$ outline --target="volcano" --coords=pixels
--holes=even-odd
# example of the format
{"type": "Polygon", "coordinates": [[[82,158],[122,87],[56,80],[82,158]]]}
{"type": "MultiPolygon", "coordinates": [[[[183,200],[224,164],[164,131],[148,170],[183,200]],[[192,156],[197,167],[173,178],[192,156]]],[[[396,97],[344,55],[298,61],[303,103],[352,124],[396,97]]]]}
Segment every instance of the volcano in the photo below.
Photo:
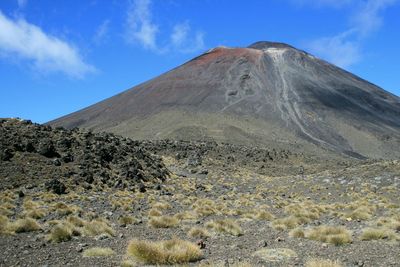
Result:
{"type": "Polygon", "coordinates": [[[137,139],[156,139],[211,140],[230,143],[263,146],[280,146],[305,151],[330,151],[355,157],[380,158],[396,158],[400,156],[400,98],[344,70],[284,43],[268,42],[257,42],[245,48],[216,47],[178,67],[162,75],[89,107],[50,122],[50,125],[69,128],[80,127],[98,131],[106,131],[137,139]]]}

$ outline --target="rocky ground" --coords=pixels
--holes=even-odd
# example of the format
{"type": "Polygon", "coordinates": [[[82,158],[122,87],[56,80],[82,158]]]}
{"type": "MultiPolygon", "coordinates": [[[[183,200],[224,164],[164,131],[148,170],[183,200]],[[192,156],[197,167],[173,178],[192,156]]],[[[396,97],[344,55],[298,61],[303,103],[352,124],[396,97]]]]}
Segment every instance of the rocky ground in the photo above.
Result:
{"type": "Polygon", "coordinates": [[[198,266],[400,266],[400,161],[365,161],[307,156],[286,151],[251,148],[210,142],[154,141],[137,142],[112,135],[54,129],[17,120],[1,120],[0,203],[0,266],[142,266],[149,265],[129,249],[132,240],[160,241],[175,239],[190,241],[200,249],[201,257],[183,265],[198,266]],[[310,259],[331,259],[330,265],[311,265],[310,259]],[[97,256],[90,256],[89,250],[97,248],[97,256]],[[66,185],[63,192],[58,191],[60,184],[66,185]],[[70,140],[70,145],[64,145],[63,139],[70,140]],[[108,249],[99,252],[98,248],[108,249]],[[93,176],[89,181],[85,177],[93,176]]]}

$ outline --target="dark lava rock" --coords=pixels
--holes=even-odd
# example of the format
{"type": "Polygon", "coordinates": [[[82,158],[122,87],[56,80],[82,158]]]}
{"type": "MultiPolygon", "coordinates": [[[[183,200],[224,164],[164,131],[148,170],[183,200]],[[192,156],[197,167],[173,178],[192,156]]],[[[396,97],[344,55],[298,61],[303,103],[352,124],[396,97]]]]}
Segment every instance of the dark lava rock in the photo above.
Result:
{"type": "Polygon", "coordinates": [[[53,180],[46,182],[45,185],[46,190],[51,191],[56,194],[60,194],[59,195],[67,193],[66,192],[66,188],[65,184],[56,179],[53,179],[53,180]]]}
{"type": "Polygon", "coordinates": [[[0,160],[5,163],[0,165],[0,188],[15,187],[30,184],[37,186],[47,183],[49,190],[60,192],[67,190],[53,181],[49,181],[49,177],[54,177],[66,187],[74,187],[80,184],[86,188],[92,188],[91,184],[106,184],[111,187],[117,183],[121,187],[132,187],[143,182],[153,182],[157,184],[165,180],[169,174],[163,163],[161,158],[149,153],[144,142],[135,141],[108,133],[94,133],[77,129],[67,130],[60,128],[55,129],[51,127],[17,119],[0,119],[0,160]],[[19,157],[14,157],[17,152],[19,157]]]}
{"type": "Polygon", "coordinates": [[[12,152],[14,152],[10,149],[7,148],[5,149],[4,150],[0,152],[0,160],[3,161],[8,161],[14,156],[12,152]]]}

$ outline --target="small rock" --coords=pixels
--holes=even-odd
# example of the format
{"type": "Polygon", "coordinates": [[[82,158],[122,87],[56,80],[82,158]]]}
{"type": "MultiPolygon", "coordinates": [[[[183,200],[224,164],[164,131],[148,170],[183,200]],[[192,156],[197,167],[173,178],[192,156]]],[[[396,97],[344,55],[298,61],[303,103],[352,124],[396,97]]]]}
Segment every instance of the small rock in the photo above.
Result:
{"type": "Polygon", "coordinates": [[[67,193],[66,192],[66,187],[63,183],[56,179],[53,179],[53,180],[46,182],[45,185],[46,190],[54,192],[54,193],[59,195],[67,193]]]}
{"type": "Polygon", "coordinates": [[[205,249],[206,247],[206,245],[202,239],[198,240],[196,243],[199,247],[201,249],[205,249]]]}

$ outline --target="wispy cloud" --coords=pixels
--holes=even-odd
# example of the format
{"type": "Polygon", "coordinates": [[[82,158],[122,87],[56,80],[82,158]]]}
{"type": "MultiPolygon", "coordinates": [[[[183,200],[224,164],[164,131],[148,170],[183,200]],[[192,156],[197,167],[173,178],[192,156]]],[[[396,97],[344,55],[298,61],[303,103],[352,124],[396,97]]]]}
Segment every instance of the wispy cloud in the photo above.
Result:
{"type": "Polygon", "coordinates": [[[180,23],[175,25],[172,32],[171,37],[170,35],[172,46],[173,44],[174,48],[184,53],[189,53],[194,52],[200,50],[204,48],[204,33],[197,31],[194,36],[190,36],[191,32],[191,28],[188,22],[183,22],[185,23],[180,23]]]}
{"type": "Polygon", "coordinates": [[[152,22],[152,15],[150,11],[151,0],[136,0],[130,2],[130,6],[128,11],[127,22],[127,28],[126,37],[129,42],[134,43],[136,42],[142,45],[145,49],[158,50],[156,39],[156,35],[158,31],[158,26],[152,22]]]}
{"type": "Polygon", "coordinates": [[[199,31],[193,32],[188,21],[181,23],[176,23],[173,27],[168,39],[160,40],[161,27],[154,21],[151,8],[152,4],[152,0],[131,0],[127,16],[127,28],[125,36],[129,43],[135,43],[139,44],[144,48],[158,53],[162,53],[170,51],[174,51],[182,53],[191,53],[200,50],[204,48],[204,33],[199,31]]]}
{"type": "Polygon", "coordinates": [[[360,46],[358,42],[351,40],[350,36],[354,34],[353,30],[348,32],[345,32],[335,36],[317,39],[312,41],[308,44],[308,48],[315,54],[338,66],[343,67],[347,67],[352,65],[358,62],[361,58],[360,46]]]}
{"type": "Polygon", "coordinates": [[[397,0],[368,0],[364,1],[360,0],[342,0],[335,4],[334,1],[326,0],[311,1],[307,0],[294,0],[305,4],[331,6],[332,7],[339,7],[351,4],[355,9],[351,17],[349,18],[350,22],[349,28],[342,32],[333,36],[323,37],[309,42],[307,46],[311,52],[341,67],[347,68],[358,62],[362,59],[362,45],[366,38],[372,35],[375,31],[379,30],[383,23],[383,11],[393,4],[397,2],[397,0]]]}
{"type": "Polygon", "coordinates": [[[89,73],[95,71],[94,67],[84,62],[77,49],[70,44],[55,37],[47,34],[41,28],[29,23],[23,19],[18,19],[14,20],[7,17],[0,11],[0,55],[6,58],[15,58],[25,60],[32,64],[35,69],[45,73],[50,72],[60,72],[66,74],[71,77],[80,78],[89,73]]]}
{"type": "Polygon", "coordinates": [[[367,36],[377,30],[382,26],[383,22],[383,16],[382,12],[391,5],[395,4],[398,0],[371,0],[364,2],[351,20],[354,27],[362,37],[367,36]]]}
{"type": "Polygon", "coordinates": [[[110,20],[106,19],[101,23],[97,29],[93,38],[95,43],[98,44],[99,44],[106,39],[107,36],[109,31],[110,20]]]}

